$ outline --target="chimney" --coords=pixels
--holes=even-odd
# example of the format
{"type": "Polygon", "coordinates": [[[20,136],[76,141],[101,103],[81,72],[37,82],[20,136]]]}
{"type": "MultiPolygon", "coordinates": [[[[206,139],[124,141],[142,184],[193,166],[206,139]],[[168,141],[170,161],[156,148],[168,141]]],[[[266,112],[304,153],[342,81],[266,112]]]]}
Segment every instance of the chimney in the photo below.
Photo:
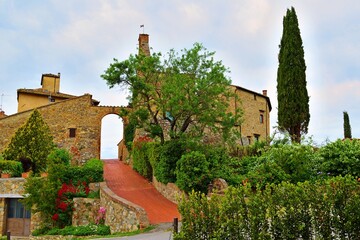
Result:
{"type": "Polygon", "coordinates": [[[267,90],[264,90],[262,91],[264,96],[267,96],[267,90]]]}
{"type": "Polygon", "coordinates": [[[149,41],[149,35],[147,34],[139,34],[139,40],[138,38],[139,44],[139,55],[142,54],[147,55],[145,56],[150,56],[149,41]]]}

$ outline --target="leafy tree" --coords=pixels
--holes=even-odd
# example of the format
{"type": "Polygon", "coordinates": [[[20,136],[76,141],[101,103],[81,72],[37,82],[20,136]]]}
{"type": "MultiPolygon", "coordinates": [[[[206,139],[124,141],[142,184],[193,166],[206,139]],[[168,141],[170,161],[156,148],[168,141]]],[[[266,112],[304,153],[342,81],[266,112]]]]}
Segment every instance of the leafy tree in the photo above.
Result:
{"type": "Polygon", "coordinates": [[[35,109],[25,124],[17,130],[10,142],[7,149],[4,152],[4,156],[6,159],[13,160],[29,159],[31,163],[31,168],[34,173],[37,173],[41,171],[41,169],[46,168],[46,161],[49,154],[54,148],[53,138],[50,131],[49,127],[43,119],[39,111],[35,109]]]}
{"type": "Polygon", "coordinates": [[[348,113],[345,111],[343,112],[344,124],[344,138],[352,138],[351,129],[351,127],[348,113]]]}
{"type": "Polygon", "coordinates": [[[137,127],[142,127],[154,137],[158,136],[163,144],[168,137],[173,139],[178,138],[185,133],[191,136],[201,136],[206,130],[224,134],[225,138],[229,136],[230,130],[239,120],[240,113],[227,113],[223,110],[228,109],[228,100],[233,95],[230,91],[230,79],[226,76],[228,69],[219,61],[214,60],[214,52],[210,52],[200,44],[196,43],[192,49],[185,49],[179,54],[173,50],[169,51],[166,58],[160,53],[154,53],[148,56],[141,53],[137,55],[131,55],[128,59],[120,62],[114,58],[114,61],[101,77],[105,80],[110,88],[118,85],[127,88],[131,91],[130,103],[133,108],[128,114],[130,119],[137,119],[137,127]]]}
{"type": "Polygon", "coordinates": [[[280,46],[279,59],[279,63],[277,75],[277,88],[278,110],[278,124],[281,130],[286,131],[290,134],[292,141],[300,143],[302,134],[306,134],[308,130],[308,126],[310,118],[309,107],[309,98],[306,86],[306,67],[304,57],[303,45],[298,24],[297,16],[294,8],[293,7],[289,10],[288,8],[286,15],[283,20],[283,32],[280,46]]]}

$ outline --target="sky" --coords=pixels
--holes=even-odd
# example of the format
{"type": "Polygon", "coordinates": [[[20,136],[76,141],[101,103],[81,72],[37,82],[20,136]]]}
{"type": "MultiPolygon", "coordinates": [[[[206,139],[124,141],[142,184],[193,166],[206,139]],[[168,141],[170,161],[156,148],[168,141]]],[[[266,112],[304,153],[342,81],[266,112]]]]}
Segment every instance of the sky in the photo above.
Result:
{"type": "MultiPolygon", "coordinates": [[[[201,43],[210,51],[216,51],[215,58],[229,68],[232,83],[259,93],[266,88],[273,107],[271,114],[271,127],[277,126],[277,103],[276,82],[279,47],[282,31],[282,21],[287,9],[293,6],[297,13],[305,54],[307,87],[310,98],[310,122],[307,137],[312,138],[315,144],[320,145],[343,137],[343,111],[348,111],[354,139],[360,137],[360,47],[360,0],[327,1],[299,0],[196,0],[100,0],[96,1],[84,0],[50,0],[46,1],[38,0],[0,0],[0,82],[1,108],[8,116],[17,112],[17,89],[22,88],[34,89],[40,87],[41,75],[45,73],[61,74],[60,92],[76,95],[90,94],[104,106],[122,106],[127,104],[126,96],[129,94],[118,87],[109,89],[105,82],[100,76],[115,58],[121,61],[137,53],[138,35],[143,32],[149,35],[152,51],[165,53],[172,49],[178,50],[191,48],[195,42],[201,43]]],[[[122,137],[121,120],[116,116],[108,116],[103,121],[101,158],[112,158],[117,156],[116,145],[122,137]]]]}

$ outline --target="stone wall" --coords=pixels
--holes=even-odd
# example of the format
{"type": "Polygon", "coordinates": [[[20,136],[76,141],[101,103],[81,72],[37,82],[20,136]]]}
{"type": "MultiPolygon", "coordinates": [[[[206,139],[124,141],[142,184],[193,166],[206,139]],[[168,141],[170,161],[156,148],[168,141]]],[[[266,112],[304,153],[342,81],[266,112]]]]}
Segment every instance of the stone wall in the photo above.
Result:
{"type": "Polygon", "coordinates": [[[25,179],[23,178],[0,178],[0,194],[17,194],[21,195],[25,194],[24,183],[25,183],[25,179]]]}
{"type": "Polygon", "coordinates": [[[183,196],[184,192],[182,191],[173,183],[164,184],[158,181],[157,180],[155,177],[153,177],[152,182],[153,185],[157,190],[159,192],[166,198],[171,201],[177,204],[178,204],[179,201],[181,196],[183,196]]]}
{"type": "Polygon", "coordinates": [[[106,209],[105,225],[110,226],[111,233],[120,232],[129,232],[148,227],[149,225],[149,221],[146,213],[144,209],[139,206],[128,201],[120,197],[115,194],[107,187],[106,183],[101,183],[100,190],[100,198],[101,200],[100,205],[106,209]]]}
{"type": "MultiPolygon", "coordinates": [[[[53,103],[46,106],[39,107],[38,110],[49,127],[54,138],[54,141],[58,147],[68,149],[73,156],[72,164],[79,165],[83,164],[87,160],[93,158],[100,158],[101,130],[101,121],[103,117],[109,114],[119,114],[121,107],[97,106],[93,104],[92,96],[86,93],[85,95],[71,99],[53,103]],[[70,137],[70,129],[75,129],[75,137],[70,137]]],[[[32,110],[27,111],[8,116],[0,119],[0,129],[1,133],[0,140],[0,153],[6,148],[17,129],[27,121],[32,112],[32,110]]]]}
{"type": "Polygon", "coordinates": [[[87,225],[91,223],[95,223],[99,208],[100,208],[100,199],[82,198],[74,198],[74,209],[72,217],[72,225],[75,226],[83,226],[87,225]]]}

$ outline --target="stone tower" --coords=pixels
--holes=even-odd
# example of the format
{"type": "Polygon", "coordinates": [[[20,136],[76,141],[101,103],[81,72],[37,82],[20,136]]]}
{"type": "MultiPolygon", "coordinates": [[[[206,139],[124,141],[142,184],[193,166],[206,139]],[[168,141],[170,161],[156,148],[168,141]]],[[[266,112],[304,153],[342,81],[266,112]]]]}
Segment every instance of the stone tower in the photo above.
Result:
{"type": "Polygon", "coordinates": [[[139,40],[138,38],[139,44],[139,55],[142,54],[147,55],[145,56],[150,56],[149,39],[149,35],[147,34],[139,34],[139,40]]]}

